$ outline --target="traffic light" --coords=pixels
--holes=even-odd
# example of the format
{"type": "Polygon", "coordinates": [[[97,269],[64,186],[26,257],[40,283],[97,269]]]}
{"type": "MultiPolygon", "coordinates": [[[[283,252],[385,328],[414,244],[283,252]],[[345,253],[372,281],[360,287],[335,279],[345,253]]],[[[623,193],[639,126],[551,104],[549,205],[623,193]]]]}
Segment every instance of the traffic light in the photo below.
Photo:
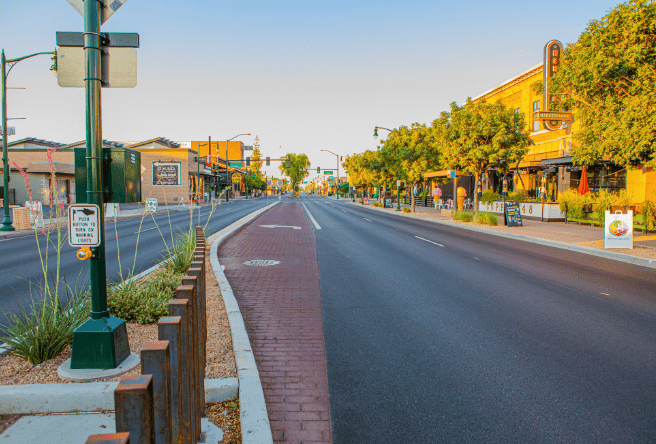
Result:
{"type": "Polygon", "coordinates": [[[320,167],[317,167],[317,174],[320,174],[320,167]]]}
{"type": "Polygon", "coordinates": [[[250,157],[246,157],[246,166],[250,166],[251,160],[251,158],[250,157]]]}
{"type": "Polygon", "coordinates": [[[286,168],[290,168],[291,167],[290,162],[290,158],[289,155],[286,159],[286,168]]]}
{"type": "Polygon", "coordinates": [[[270,157],[266,157],[266,166],[270,166],[270,157]]]}

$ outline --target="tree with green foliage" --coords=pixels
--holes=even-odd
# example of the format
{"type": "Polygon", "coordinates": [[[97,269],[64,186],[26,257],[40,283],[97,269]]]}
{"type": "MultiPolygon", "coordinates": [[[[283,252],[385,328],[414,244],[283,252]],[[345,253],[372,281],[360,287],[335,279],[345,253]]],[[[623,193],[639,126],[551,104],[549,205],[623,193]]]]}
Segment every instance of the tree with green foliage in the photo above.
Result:
{"type": "MultiPolygon", "coordinates": [[[[393,177],[405,181],[407,187],[411,190],[418,184],[424,181],[424,173],[436,168],[439,164],[440,153],[434,139],[434,133],[432,129],[424,124],[414,123],[410,128],[403,126],[390,132],[381,149],[378,153],[384,170],[393,177]]],[[[413,192],[411,192],[411,210],[415,212],[416,199],[413,192]]]]}
{"type": "Polygon", "coordinates": [[[259,139],[256,135],[254,146],[253,144],[253,152],[251,156],[251,171],[255,173],[258,179],[261,180],[262,178],[262,170],[261,172],[262,164],[262,158],[260,148],[259,139]]]}
{"type": "MultiPolygon", "coordinates": [[[[519,161],[526,153],[531,142],[523,113],[517,113],[512,109],[507,108],[499,101],[490,103],[483,100],[475,102],[468,98],[465,105],[460,107],[455,102],[451,103],[451,113],[442,112],[440,117],[434,121],[432,126],[436,143],[441,149],[443,166],[450,169],[458,169],[472,172],[476,178],[475,189],[478,189],[480,178],[490,165],[499,165],[501,160],[506,166],[519,161]]],[[[478,195],[474,192],[474,213],[478,210],[478,195]]]]}
{"type": "Polygon", "coordinates": [[[602,159],[608,159],[621,166],[656,165],[656,0],[631,0],[615,7],[600,20],[592,20],[574,45],[569,44],[563,52],[562,62],[559,70],[550,82],[550,93],[562,97],[556,104],[563,110],[574,110],[578,125],[573,134],[578,143],[572,147],[572,155],[582,164],[592,164],[602,159]]]}
{"type": "Polygon", "coordinates": [[[284,159],[278,169],[289,178],[290,182],[289,186],[296,196],[298,193],[298,184],[302,182],[309,174],[309,168],[311,164],[306,154],[296,154],[290,153],[286,155],[290,160],[290,167],[288,168],[284,159]]]}

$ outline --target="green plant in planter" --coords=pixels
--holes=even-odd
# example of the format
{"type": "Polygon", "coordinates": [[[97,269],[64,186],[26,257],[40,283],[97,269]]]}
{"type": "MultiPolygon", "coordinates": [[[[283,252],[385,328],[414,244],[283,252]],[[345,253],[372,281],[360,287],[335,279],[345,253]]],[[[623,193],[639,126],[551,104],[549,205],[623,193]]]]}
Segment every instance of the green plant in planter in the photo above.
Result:
{"type": "Polygon", "coordinates": [[[526,200],[526,195],[525,193],[522,189],[521,191],[509,192],[507,200],[512,201],[519,203],[526,200]]]}
{"type": "Polygon", "coordinates": [[[656,231],[656,202],[648,200],[643,203],[641,213],[645,229],[649,231],[656,231]]]}
{"type": "Polygon", "coordinates": [[[493,201],[501,200],[501,196],[497,193],[492,190],[485,190],[482,194],[480,198],[481,203],[482,202],[489,203],[495,202],[493,201]]]}
{"type": "Polygon", "coordinates": [[[486,214],[487,224],[493,226],[494,226],[498,225],[498,216],[492,213],[488,213],[486,214]]]}

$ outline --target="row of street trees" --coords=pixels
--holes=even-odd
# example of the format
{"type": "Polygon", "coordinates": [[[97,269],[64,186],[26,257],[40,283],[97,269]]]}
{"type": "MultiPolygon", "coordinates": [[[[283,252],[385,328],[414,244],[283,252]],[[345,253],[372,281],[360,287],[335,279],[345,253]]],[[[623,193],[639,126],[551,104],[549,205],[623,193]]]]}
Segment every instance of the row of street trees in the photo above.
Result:
{"type": "MultiPolygon", "coordinates": [[[[624,167],[656,166],[656,0],[631,0],[616,7],[600,20],[592,20],[575,44],[566,46],[559,72],[550,81],[551,94],[556,94],[559,100],[552,104],[554,110],[574,110],[577,122],[572,149],[575,164],[591,165],[605,159],[624,167]]],[[[349,174],[350,185],[355,187],[392,186],[395,180],[400,179],[410,186],[422,181],[424,172],[439,169],[455,169],[475,174],[476,190],[483,174],[490,165],[503,172],[509,170],[522,159],[531,143],[524,114],[507,108],[500,102],[468,101],[462,107],[452,102],[450,112],[444,112],[429,126],[417,123],[391,131],[379,152],[368,151],[349,157],[344,164],[349,174]]],[[[415,211],[415,199],[412,195],[412,211],[415,211]]],[[[476,192],[474,208],[478,208],[476,192]]]]}
{"type": "MultiPolygon", "coordinates": [[[[529,137],[524,115],[507,108],[500,102],[489,103],[485,101],[473,102],[469,97],[464,107],[451,102],[451,112],[444,112],[430,125],[415,123],[409,127],[403,126],[390,132],[381,149],[377,152],[369,151],[351,156],[343,163],[349,174],[350,185],[359,188],[377,186],[393,186],[394,181],[403,180],[409,188],[424,181],[424,173],[434,170],[450,169],[470,172],[475,175],[477,188],[482,175],[490,165],[497,165],[503,169],[520,160],[526,152],[531,141],[529,137]]],[[[412,198],[411,207],[415,211],[415,195],[411,193],[412,198]]],[[[479,202],[475,194],[475,209],[479,202]]]]}

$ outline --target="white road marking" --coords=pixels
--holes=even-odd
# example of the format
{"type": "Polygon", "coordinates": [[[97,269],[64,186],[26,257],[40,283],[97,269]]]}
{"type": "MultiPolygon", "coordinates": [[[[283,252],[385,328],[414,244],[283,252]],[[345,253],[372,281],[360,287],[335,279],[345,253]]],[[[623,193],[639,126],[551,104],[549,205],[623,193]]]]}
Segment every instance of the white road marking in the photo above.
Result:
{"type": "Polygon", "coordinates": [[[300,227],[294,226],[290,226],[272,225],[259,225],[260,227],[269,228],[292,228],[298,230],[303,229],[300,227]]]}
{"type": "Polygon", "coordinates": [[[342,210],[344,212],[348,212],[346,210],[342,210]]]}
{"type": "Polygon", "coordinates": [[[479,258],[475,257],[473,258],[476,260],[481,260],[479,258]]]}
{"type": "Polygon", "coordinates": [[[315,227],[315,229],[319,230],[322,229],[321,227],[316,221],[309,211],[304,203],[302,205],[308,215],[315,227]]]}
{"type": "Polygon", "coordinates": [[[444,245],[437,243],[434,242],[423,238],[418,236],[414,236],[419,239],[430,243],[441,247],[444,247],[444,245]]]}
{"type": "Polygon", "coordinates": [[[370,219],[364,218],[362,218],[368,221],[372,221],[370,219]]]}
{"type": "Polygon", "coordinates": [[[153,230],[158,228],[156,227],[151,227],[153,228],[143,229],[137,232],[132,233],[134,234],[139,234],[139,232],[143,232],[153,230]]]}

